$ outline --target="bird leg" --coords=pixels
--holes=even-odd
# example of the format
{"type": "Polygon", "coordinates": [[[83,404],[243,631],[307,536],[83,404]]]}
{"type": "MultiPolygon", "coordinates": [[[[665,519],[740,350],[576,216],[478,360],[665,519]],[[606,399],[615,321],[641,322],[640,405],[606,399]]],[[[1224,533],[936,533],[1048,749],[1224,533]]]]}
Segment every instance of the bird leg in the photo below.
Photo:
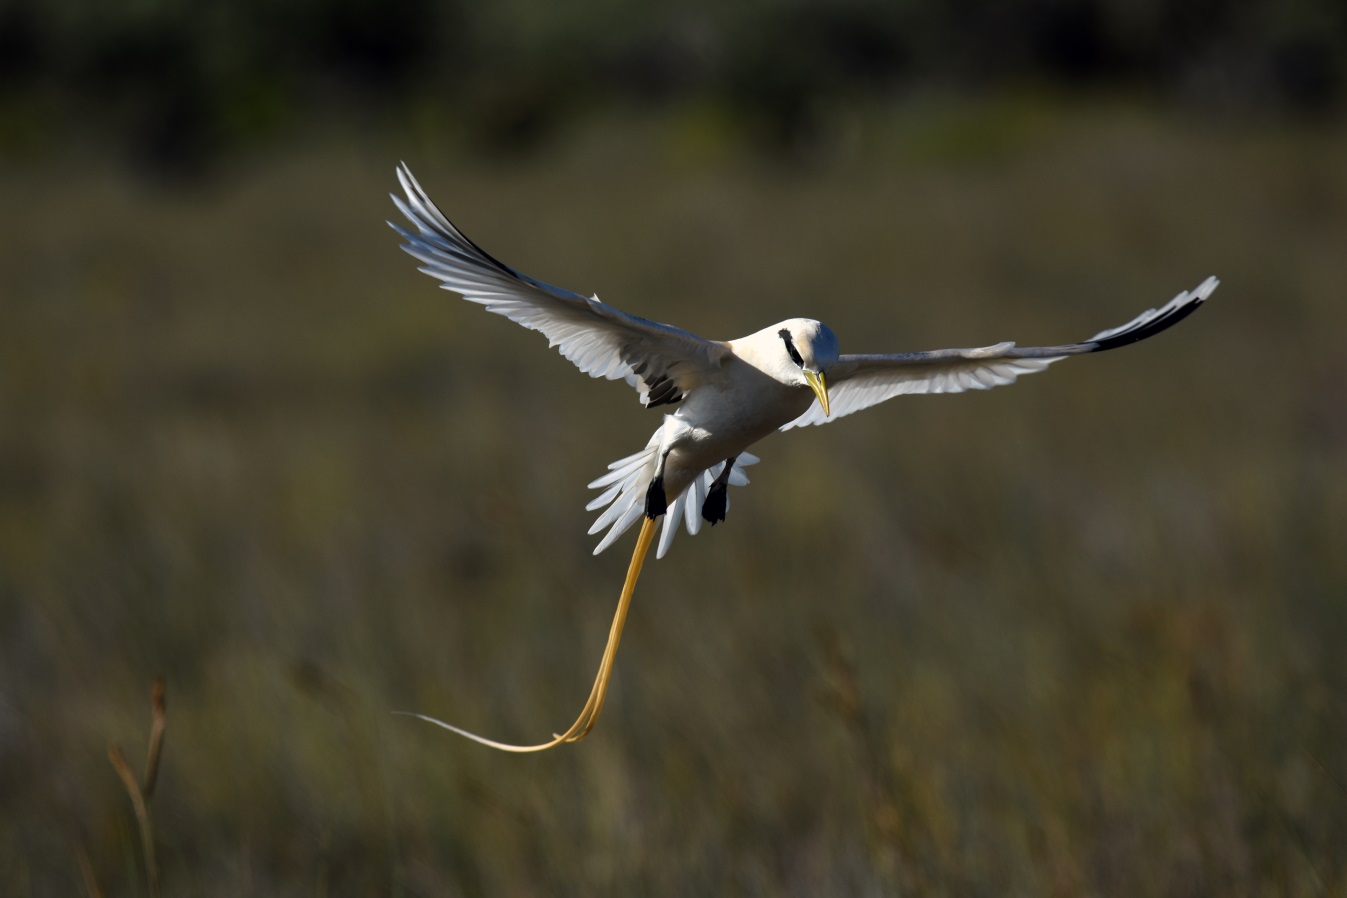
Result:
{"type": "Polygon", "coordinates": [[[717,523],[725,520],[727,507],[727,487],[732,468],[738,456],[726,459],[724,468],[712,483],[701,509],[701,516],[713,526],[717,523]]]}
{"type": "Polygon", "coordinates": [[[619,599],[607,642],[591,692],[577,719],[564,733],[556,734],[551,741],[534,745],[518,745],[494,741],[425,715],[412,712],[393,712],[427,721],[478,743],[503,751],[519,753],[539,752],[570,742],[577,742],[583,739],[595,725],[604,704],[613,669],[613,665],[634,590],[656,529],[656,519],[647,517],[643,522],[619,599]]]}

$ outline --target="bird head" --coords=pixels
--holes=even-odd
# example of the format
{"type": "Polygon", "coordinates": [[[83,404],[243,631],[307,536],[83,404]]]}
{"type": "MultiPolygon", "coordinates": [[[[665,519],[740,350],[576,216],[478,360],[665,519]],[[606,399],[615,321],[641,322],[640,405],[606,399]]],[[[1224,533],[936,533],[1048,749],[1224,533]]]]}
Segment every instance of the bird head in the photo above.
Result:
{"type": "Polygon", "coordinates": [[[813,319],[796,318],[782,322],[773,329],[780,344],[780,364],[776,367],[785,382],[807,386],[813,391],[826,415],[831,414],[825,374],[827,367],[839,358],[839,349],[836,337],[827,326],[813,319]]]}

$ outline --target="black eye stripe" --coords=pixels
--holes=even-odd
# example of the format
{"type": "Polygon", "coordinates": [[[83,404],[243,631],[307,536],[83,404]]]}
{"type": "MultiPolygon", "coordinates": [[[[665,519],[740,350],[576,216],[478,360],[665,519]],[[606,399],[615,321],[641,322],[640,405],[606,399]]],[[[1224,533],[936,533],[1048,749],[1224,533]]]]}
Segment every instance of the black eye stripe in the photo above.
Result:
{"type": "Polygon", "coordinates": [[[802,367],[804,366],[804,361],[794,345],[792,337],[788,329],[782,328],[778,333],[784,342],[789,356],[793,362],[802,367]]]}

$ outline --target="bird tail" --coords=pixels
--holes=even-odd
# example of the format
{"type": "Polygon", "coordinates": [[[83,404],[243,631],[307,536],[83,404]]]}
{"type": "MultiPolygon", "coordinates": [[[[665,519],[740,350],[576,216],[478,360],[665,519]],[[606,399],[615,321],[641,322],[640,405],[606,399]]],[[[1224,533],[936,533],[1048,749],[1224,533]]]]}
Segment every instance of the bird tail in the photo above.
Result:
{"type": "MultiPolygon", "coordinates": [[[[588,531],[591,535],[608,528],[593,554],[602,552],[643,516],[647,493],[656,473],[662,433],[661,427],[641,451],[612,463],[608,467],[608,473],[589,484],[589,488],[603,491],[585,507],[589,511],[604,510],[588,531]]],[[[663,558],[671,545],[681,519],[689,533],[694,535],[702,528],[701,508],[715,479],[724,470],[723,460],[701,472],[686,489],[669,502],[656,554],[657,558],[663,558]]],[[[759,461],[758,457],[746,452],[738,456],[728,481],[729,485],[742,486],[749,482],[743,468],[759,461]]]]}

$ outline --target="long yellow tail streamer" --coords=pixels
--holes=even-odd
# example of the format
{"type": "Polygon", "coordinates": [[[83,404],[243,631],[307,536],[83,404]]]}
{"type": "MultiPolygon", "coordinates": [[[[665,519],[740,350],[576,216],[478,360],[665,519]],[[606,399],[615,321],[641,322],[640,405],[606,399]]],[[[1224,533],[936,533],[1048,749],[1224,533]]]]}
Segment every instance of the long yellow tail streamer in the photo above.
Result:
{"type": "Polygon", "coordinates": [[[518,745],[494,741],[428,716],[413,712],[393,712],[424,720],[471,740],[498,750],[519,753],[541,752],[566,743],[577,742],[585,738],[596,723],[605,701],[614,661],[637,580],[656,529],[657,519],[644,518],[611,626],[607,644],[590,695],[575,722],[563,733],[555,734],[551,741],[534,745],[518,745]]]}

